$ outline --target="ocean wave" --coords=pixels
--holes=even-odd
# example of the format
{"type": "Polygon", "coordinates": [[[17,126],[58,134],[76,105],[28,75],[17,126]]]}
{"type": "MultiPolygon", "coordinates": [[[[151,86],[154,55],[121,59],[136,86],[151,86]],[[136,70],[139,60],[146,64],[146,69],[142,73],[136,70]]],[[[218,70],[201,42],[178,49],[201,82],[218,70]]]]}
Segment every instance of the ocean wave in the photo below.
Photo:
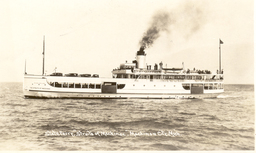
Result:
{"type": "Polygon", "coordinates": [[[56,130],[63,129],[61,130],[66,129],[72,129],[73,127],[65,125],[60,126],[62,125],[57,125],[45,124],[47,125],[42,125],[38,127],[39,129],[46,130],[56,130]]]}
{"type": "Polygon", "coordinates": [[[236,130],[243,132],[254,132],[254,128],[239,128],[236,130]]]}
{"type": "Polygon", "coordinates": [[[196,115],[196,113],[183,112],[179,112],[179,114],[186,115],[196,115]]]}
{"type": "Polygon", "coordinates": [[[102,103],[89,102],[91,103],[87,103],[87,105],[98,105],[102,103]]]}
{"type": "MultiPolygon", "coordinates": [[[[4,105],[17,106],[24,107],[28,106],[28,104],[24,104],[12,103],[7,103],[4,105]]],[[[14,99],[13,101],[15,101],[14,99]]]]}
{"type": "Polygon", "coordinates": [[[135,105],[132,103],[119,103],[116,105],[135,105]]]}
{"type": "Polygon", "coordinates": [[[216,131],[215,132],[211,132],[212,135],[221,136],[233,136],[228,133],[216,131]]]}
{"type": "Polygon", "coordinates": [[[48,107],[46,108],[42,108],[38,109],[41,111],[48,110],[46,111],[55,110],[60,110],[60,107],[48,107]]]}
{"type": "Polygon", "coordinates": [[[174,118],[173,120],[181,122],[183,122],[187,121],[185,118],[181,117],[179,118],[174,118]]]}
{"type": "Polygon", "coordinates": [[[154,148],[153,149],[153,150],[157,149],[158,150],[189,150],[187,149],[189,148],[178,145],[166,144],[156,143],[149,146],[154,148]]]}
{"type": "Polygon", "coordinates": [[[239,134],[235,133],[237,134],[233,134],[234,136],[242,138],[250,139],[254,140],[255,137],[254,134],[253,132],[251,135],[246,134],[248,135],[243,134],[239,134]]]}
{"type": "Polygon", "coordinates": [[[11,121],[20,122],[24,122],[29,120],[18,118],[16,118],[11,121]]]}
{"type": "Polygon", "coordinates": [[[216,115],[203,114],[198,116],[201,116],[205,119],[216,120],[220,120],[216,115]]]}

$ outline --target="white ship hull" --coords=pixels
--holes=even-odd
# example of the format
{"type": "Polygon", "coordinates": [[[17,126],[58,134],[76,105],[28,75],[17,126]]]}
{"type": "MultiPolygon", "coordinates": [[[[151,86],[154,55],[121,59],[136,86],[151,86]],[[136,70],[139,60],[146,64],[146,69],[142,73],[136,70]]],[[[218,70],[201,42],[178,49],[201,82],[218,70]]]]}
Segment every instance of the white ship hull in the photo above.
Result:
{"type": "Polygon", "coordinates": [[[213,80],[214,82],[208,82],[204,80],[200,81],[190,80],[164,80],[136,79],[102,78],[93,78],[73,77],[41,76],[29,75],[25,75],[24,78],[23,88],[24,96],[30,98],[95,98],[99,99],[110,98],[112,99],[117,98],[123,99],[130,98],[166,99],[189,98],[216,98],[220,93],[224,92],[223,86],[222,82],[218,82],[217,80],[213,80]],[[184,84],[191,85],[189,89],[183,88],[184,84]],[[199,85],[202,87],[193,88],[192,85],[199,85]],[[209,88],[209,84],[213,84],[210,90],[209,88]],[[207,88],[205,87],[207,84],[207,88]]]}

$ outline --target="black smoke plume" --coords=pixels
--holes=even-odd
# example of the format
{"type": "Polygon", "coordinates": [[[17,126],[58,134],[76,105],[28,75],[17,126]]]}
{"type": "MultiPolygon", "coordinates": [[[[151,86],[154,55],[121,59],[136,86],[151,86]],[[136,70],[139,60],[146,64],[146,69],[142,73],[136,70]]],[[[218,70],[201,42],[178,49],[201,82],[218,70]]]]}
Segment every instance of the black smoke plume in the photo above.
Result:
{"type": "Polygon", "coordinates": [[[160,32],[163,31],[168,31],[168,27],[170,23],[171,19],[168,13],[166,12],[159,12],[153,16],[153,18],[152,22],[150,26],[144,35],[141,41],[140,40],[141,49],[143,49],[151,47],[156,39],[160,36],[160,32]]]}
{"type": "Polygon", "coordinates": [[[157,38],[159,38],[161,34],[161,32],[166,32],[170,34],[172,30],[176,30],[180,32],[180,36],[181,36],[187,39],[187,38],[200,29],[205,22],[206,17],[205,16],[205,11],[203,10],[205,6],[202,6],[202,4],[195,3],[195,0],[193,4],[191,1],[181,5],[176,9],[169,11],[165,10],[163,11],[159,11],[154,15],[153,15],[151,23],[149,27],[145,33],[144,34],[139,44],[141,45],[140,50],[143,50],[152,46],[157,38]]]}

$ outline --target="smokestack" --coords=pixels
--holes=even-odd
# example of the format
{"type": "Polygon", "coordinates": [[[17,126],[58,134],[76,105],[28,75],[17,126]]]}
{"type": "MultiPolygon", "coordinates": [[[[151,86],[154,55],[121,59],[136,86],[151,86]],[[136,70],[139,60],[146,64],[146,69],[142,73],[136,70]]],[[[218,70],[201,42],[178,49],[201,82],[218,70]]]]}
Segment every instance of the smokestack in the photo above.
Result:
{"type": "Polygon", "coordinates": [[[144,49],[146,49],[142,46],[141,46],[139,51],[137,51],[137,55],[146,55],[144,49]]]}
{"type": "Polygon", "coordinates": [[[139,51],[137,51],[136,59],[137,63],[137,68],[142,69],[146,69],[146,55],[144,49],[144,47],[141,47],[139,51]]]}

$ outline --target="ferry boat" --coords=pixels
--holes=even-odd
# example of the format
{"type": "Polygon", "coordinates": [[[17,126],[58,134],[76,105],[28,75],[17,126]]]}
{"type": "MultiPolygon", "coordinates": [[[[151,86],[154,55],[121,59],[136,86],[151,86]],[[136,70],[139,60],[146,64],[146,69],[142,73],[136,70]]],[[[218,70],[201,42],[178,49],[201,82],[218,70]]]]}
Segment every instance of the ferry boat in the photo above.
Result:
{"type": "MultiPolygon", "coordinates": [[[[185,70],[184,67],[180,68],[164,68],[162,62],[153,66],[146,64],[146,54],[144,49],[142,46],[139,51],[136,52],[136,59],[129,63],[126,62],[121,64],[119,68],[113,69],[112,73],[112,77],[106,78],[100,77],[96,74],[86,74],[68,73],[70,74],[55,73],[48,75],[44,75],[44,57],[43,60],[43,71],[42,75],[31,75],[26,73],[26,67],[25,70],[23,87],[24,97],[27,98],[87,98],[106,99],[104,98],[115,99],[144,98],[149,99],[167,99],[190,98],[215,98],[220,94],[224,92],[224,79],[223,70],[219,69],[215,74],[207,70],[185,70]]],[[[44,54],[44,48],[43,50],[43,56],[44,54]]]]}

